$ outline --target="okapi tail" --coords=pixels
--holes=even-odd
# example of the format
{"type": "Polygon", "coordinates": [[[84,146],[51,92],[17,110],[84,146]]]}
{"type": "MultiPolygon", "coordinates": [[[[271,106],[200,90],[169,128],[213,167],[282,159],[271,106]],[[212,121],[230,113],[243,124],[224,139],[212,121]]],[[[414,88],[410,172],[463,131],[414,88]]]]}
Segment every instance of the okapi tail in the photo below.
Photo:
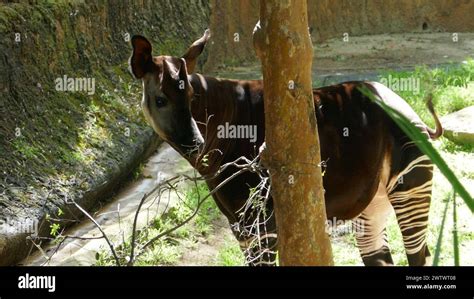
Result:
{"type": "Polygon", "coordinates": [[[427,130],[430,136],[430,138],[434,140],[442,136],[443,132],[443,128],[439,119],[434,109],[434,106],[432,102],[432,94],[428,94],[427,106],[435,121],[436,128],[434,130],[428,127],[427,126],[427,130]]]}

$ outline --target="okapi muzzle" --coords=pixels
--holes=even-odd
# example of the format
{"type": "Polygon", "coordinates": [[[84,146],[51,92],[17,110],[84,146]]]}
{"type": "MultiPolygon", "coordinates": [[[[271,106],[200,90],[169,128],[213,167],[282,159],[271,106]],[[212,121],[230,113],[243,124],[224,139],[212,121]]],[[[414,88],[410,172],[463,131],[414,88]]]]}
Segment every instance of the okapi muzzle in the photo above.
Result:
{"type": "MultiPolygon", "coordinates": [[[[403,99],[387,87],[377,82],[355,81],[313,89],[313,96],[324,171],[323,183],[325,191],[326,213],[329,220],[352,220],[357,245],[365,265],[393,265],[386,233],[387,216],[394,211],[402,234],[409,265],[426,265],[430,262],[426,236],[432,186],[433,164],[381,108],[363,93],[360,89],[368,89],[385,104],[399,112],[418,128],[427,138],[434,139],[442,135],[443,131],[430,99],[428,108],[435,120],[436,130],[429,128],[403,99]]],[[[206,179],[207,186],[212,190],[239,170],[230,164],[243,156],[250,160],[255,157],[265,138],[265,120],[263,82],[259,80],[232,80],[209,77],[193,73],[197,59],[210,35],[208,29],[201,38],[194,42],[182,57],[162,56],[153,57],[151,44],[143,36],[132,37],[133,54],[130,59],[130,66],[134,76],[143,82],[142,108],[146,119],[158,134],[187,159],[206,179]],[[257,128],[256,138],[219,138],[218,130],[224,126],[253,126],[257,128]],[[207,156],[207,165],[203,168],[198,161],[201,156],[207,156]],[[215,175],[220,166],[230,163],[229,167],[215,175]]],[[[265,213],[257,213],[251,209],[248,200],[267,177],[251,172],[245,172],[233,178],[213,194],[216,204],[226,217],[236,238],[240,243],[249,265],[275,265],[277,234],[271,194],[258,205],[265,213]],[[264,220],[257,215],[266,215],[264,220]]]]}

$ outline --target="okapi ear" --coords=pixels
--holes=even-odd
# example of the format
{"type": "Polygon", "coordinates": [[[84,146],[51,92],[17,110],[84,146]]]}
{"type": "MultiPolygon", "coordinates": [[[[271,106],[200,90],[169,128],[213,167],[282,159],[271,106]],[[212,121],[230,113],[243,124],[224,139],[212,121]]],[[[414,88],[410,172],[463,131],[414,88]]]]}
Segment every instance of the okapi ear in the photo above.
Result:
{"type": "Polygon", "coordinates": [[[176,62],[170,61],[166,59],[163,60],[163,71],[162,75],[163,81],[173,81],[177,82],[178,81],[183,80],[186,82],[188,81],[187,76],[188,75],[187,71],[185,59],[181,58],[176,62]]]}
{"type": "Polygon", "coordinates": [[[176,62],[169,61],[165,59],[163,61],[162,86],[168,86],[173,85],[178,87],[178,89],[184,90],[187,86],[189,89],[189,82],[185,59],[181,58],[176,62]]]}
{"type": "Polygon", "coordinates": [[[201,54],[205,46],[205,45],[211,36],[211,33],[209,29],[206,29],[202,37],[197,40],[190,46],[186,52],[186,53],[181,57],[185,59],[187,67],[187,70],[190,74],[194,72],[195,66],[197,61],[197,57],[201,54]]]}
{"type": "Polygon", "coordinates": [[[170,83],[172,82],[176,83],[182,80],[186,83],[188,82],[188,76],[186,68],[186,63],[184,59],[180,58],[175,62],[165,59],[163,59],[163,75],[162,80],[163,80],[162,84],[170,83]]]}
{"type": "Polygon", "coordinates": [[[180,64],[181,64],[179,68],[179,78],[181,79],[185,79],[183,80],[188,81],[188,77],[187,77],[189,73],[188,74],[188,69],[187,64],[184,58],[180,58],[180,64]]]}
{"type": "Polygon", "coordinates": [[[163,65],[162,80],[163,80],[162,84],[163,86],[166,82],[177,81],[179,80],[179,74],[180,70],[178,65],[177,67],[173,62],[171,62],[166,59],[163,60],[163,65]]]}
{"type": "Polygon", "coordinates": [[[143,78],[146,73],[151,71],[153,63],[152,58],[152,47],[149,41],[143,36],[136,35],[131,38],[131,43],[133,47],[133,52],[129,62],[131,71],[135,78],[139,79],[143,78]]]}

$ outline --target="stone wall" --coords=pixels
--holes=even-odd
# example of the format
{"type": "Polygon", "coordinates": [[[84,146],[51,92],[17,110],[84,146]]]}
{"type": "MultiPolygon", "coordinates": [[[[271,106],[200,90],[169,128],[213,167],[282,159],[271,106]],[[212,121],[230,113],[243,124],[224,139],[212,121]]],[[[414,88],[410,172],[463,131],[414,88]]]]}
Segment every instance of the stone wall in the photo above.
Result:
{"type": "MultiPolygon", "coordinates": [[[[157,145],[157,137],[144,121],[139,103],[141,96],[141,83],[133,79],[128,70],[127,61],[131,51],[128,35],[139,34],[146,36],[153,42],[155,54],[181,54],[209,25],[209,2],[195,0],[129,1],[9,1],[1,0],[0,5],[0,152],[0,265],[13,264],[26,255],[32,244],[26,240],[27,234],[15,228],[18,223],[38,222],[41,236],[49,236],[53,231],[47,217],[75,219],[82,215],[74,207],[65,204],[66,200],[74,200],[88,209],[105,201],[157,145]],[[82,78],[95,82],[94,92],[72,91],[57,91],[56,79],[65,77],[73,79],[82,78]]],[[[59,221],[61,229],[72,221],[59,221]]]]}

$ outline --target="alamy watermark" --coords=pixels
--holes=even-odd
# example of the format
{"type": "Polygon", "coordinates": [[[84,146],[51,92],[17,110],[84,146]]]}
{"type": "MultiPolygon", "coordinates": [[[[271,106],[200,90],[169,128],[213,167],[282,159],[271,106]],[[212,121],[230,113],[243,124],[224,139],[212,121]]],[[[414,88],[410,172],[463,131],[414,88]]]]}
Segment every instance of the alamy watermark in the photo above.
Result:
{"type": "Polygon", "coordinates": [[[38,230],[39,224],[38,220],[34,219],[24,219],[16,220],[7,216],[6,218],[0,218],[0,233],[6,234],[23,233],[31,234],[33,236],[38,236],[38,230]]]}
{"type": "Polygon", "coordinates": [[[63,77],[59,77],[55,79],[55,87],[56,91],[71,92],[85,92],[89,95],[93,95],[95,92],[95,78],[86,78],[88,77],[78,78],[69,77],[65,74],[63,77]]]}
{"type": "Polygon", "coordinates": [[[227,122],[223,125],[218,125],[217,137],[221,139],[249,139],[254,144],[257,140],[257,125],[232,125],[227,122]]]}
{"type": "Polygon", "coordinates": [[[384,85],[388,87],[392,90],[396,92],[399,91],[409,91],[415,93],[413,94],[418,94],[420,91],[420,78],[412,77],[395,77],[390,74],[388,77],[381,77],[379,81],[384,85]]]}
{"type": "Polygon", "coordinates": [[[31,275],[27,273],[18,277],[18,288],[21,289],[44,289],[51,293],[56,291],[56,287],[56,277],[54,276],[46,276],[48,275],[43,276],[31,275]]]}
{"type": "Polygon", "coordinates": [[[365,226],[363,221],[359,219],[345,220],[338,219],[334,217],[326,220],[326,225],[325,229],[326,233],[332,236],[342,235],[354,233],[360,236],[364,234],[365,226]]]}

